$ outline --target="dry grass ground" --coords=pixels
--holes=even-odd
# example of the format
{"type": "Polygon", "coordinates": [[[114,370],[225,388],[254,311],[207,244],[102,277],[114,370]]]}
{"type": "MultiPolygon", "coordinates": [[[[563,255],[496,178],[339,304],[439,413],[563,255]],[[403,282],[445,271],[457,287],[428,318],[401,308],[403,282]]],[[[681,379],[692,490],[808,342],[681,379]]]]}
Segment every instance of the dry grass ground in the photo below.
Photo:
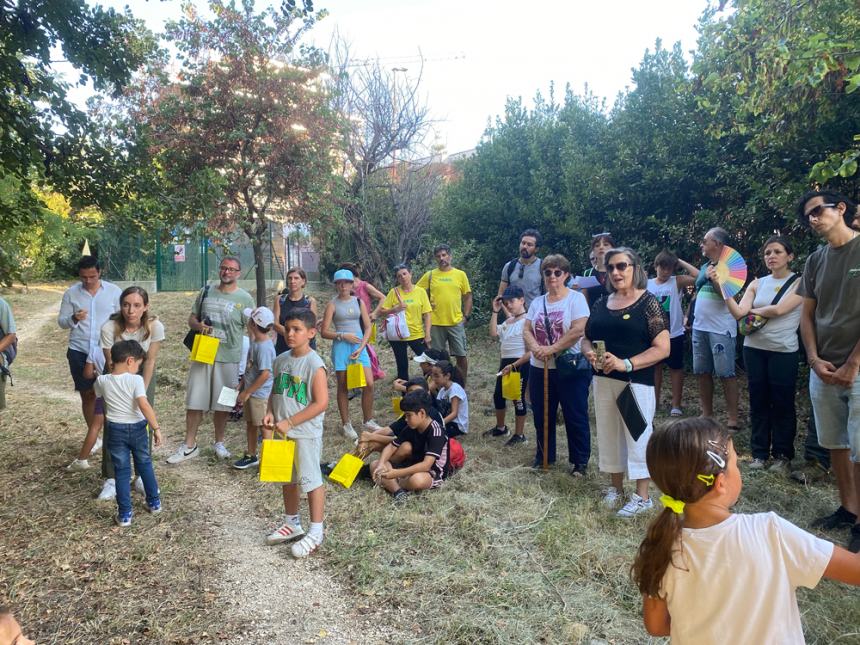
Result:
{"type": "MultiPolygon", "coordinates": [[[[470,354],[471,433],[464,442],[468,457],[466,467],[439,491],[414,497],[397,510],[381,490],[359,481],[349,490],[328,484],[327,543],[307,566],[325,575],[345,594],[346,619],[365,640],[462,643],[485,642],[651,642],[641,625],[638,594],[627,577],[630,563],[648,520],[620,521],[599,506],[604,480],[592,465],[588,478],[574,479],[560,466],[543,475],[529,470],[534,448],[533,425],[526,423],[530,444],[512,450],[479,435],[494,421],[482,411],[490,405],[498,352],[482,330],[473,330],[470,354]]],[[[10,408],[0,416],[0,524],[0,594],[11,602],[41,643],[148,642],[284,642],[255,638],[256,608],[243,607],[213,541],[219,536],[217,511],[226,490],[253,530],[276,520],[282,509],[278,487],[261,485],[251,473],[230,470],[206,449],[190,470],[156,466],[167,512],[158,517],[139,512],[130,531],[111,527],[113,507],[93,500],[99,484],[97,469],[73,477],[62,470],[77,450],[84,431],[65,363],[66,334],[55,327],[54,315],[63,289],[46,287],[7,295],[22,327],[33,321],[36,331],[21,343],[21,354],[15,365],[16,384],[8,393],[10,408]]],[[[166,324],[168,338],[159,361],[157,409],[171,451],[182,438],[186,351],[180,344],[190,303],[190,294],[156,294],[151,307],[166,324]]],[[[802,526],[836,505],[832,484],[803,487],[773,473],[744,471],[744,490],[738,511],[774,510],[802,526]]],[[[798,592],[808,643],[859,642],[860,592],[824,581],[816,590],[798,592]]],[[[376,392],[376,417],[381,423],[391,419],[389,383],[394,370],[390,349],[383,345],[378,351],[389,376],[376,392]]],[[[333,398],[326,420],[325,457],[334,459],[350,448],[336,431],[339,421],[333,398]]],[[[227,445],[236,453],[244,447],[244,425],[230,424],[227,445]]],[[[694,383],[687,382],[686,411],[695,413],[694,383]]],[[[336,632],[321,627],[310,640],[331,641],[336,632]]],[[[200,432],[203,446],[212,441],[210,423],[200,432]]],[[[303,573],[283,557],[285,575],[303,573]]],[[[357,399],[351,406],[353,423],[360,421],[357,399]]],[[[560,458],[567,453],[560,427],[560,458]]],[[[847,536],[840,533],[826,536],[840,542],[847,536]]],[[[746,432],[738,447],[744,453],[746,432]]]]}

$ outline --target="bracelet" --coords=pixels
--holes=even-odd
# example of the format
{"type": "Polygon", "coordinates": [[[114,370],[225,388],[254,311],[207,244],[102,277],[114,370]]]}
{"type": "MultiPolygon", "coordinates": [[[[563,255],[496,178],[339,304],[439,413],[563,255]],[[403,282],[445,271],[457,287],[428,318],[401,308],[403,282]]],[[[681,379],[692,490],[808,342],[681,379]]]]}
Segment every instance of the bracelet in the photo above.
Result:
{"type": "Polygon", "coordinates": [[[624,359],[625,372],[629,372],[628,373],[633,371],[633,365],[631,360],[629,359],[624,359]]]}

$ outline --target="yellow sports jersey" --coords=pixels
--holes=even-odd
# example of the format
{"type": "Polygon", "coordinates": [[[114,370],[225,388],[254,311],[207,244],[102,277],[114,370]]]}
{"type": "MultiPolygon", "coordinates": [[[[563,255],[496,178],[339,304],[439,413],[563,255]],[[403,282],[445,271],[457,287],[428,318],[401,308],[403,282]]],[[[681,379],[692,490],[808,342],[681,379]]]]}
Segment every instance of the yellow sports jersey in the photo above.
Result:
{"type": "Polygon", "coordinates": [[[401,300],[406,305],[405,314],[409,332],[409,336],[406,340],[416,340],[424,338],[423,314],[433,312],[425,289],[414,287],[411,292],[405,293],[398,287],[389,291],[382,304],[382,309],[393,309],[401,300]],[[400,301],[396,295],[400,295],[400,301]]]}
{"type": "Polygon", "coordinates": [[[435,269],[424,274],[416,285],[423,289],[430,288],[430,303],[432,308],[431,321],[434,326],[453,326],[463,321],[462,304],[462,296],[471,292],[470,284],[466,275],[462,270],[452,268],[448,271],[442,271],[435,269]]]}

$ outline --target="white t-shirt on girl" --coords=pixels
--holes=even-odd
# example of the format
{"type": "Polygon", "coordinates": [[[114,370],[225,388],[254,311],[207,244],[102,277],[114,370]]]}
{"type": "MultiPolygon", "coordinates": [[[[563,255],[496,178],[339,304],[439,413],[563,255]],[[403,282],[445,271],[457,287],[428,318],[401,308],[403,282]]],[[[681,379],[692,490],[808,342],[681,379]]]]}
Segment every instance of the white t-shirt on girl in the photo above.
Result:
{"type": "Polygon", "coordinates": [[[146,398],[146,392],[143,379],[140,375],[126,372],[118,375],[108,374],[100,376],[96,379],[94,386],[96,394],[104,399],[106,420],[115,423],[137,423],[145,419],[138,406],[137,399],[141,397],[146,398]]]}
{"type": "Polygon", "coordinates": [[[502,359],[511,358],[517,359],[523,356],[526,352],[523,336],[523,328],[526,318],[524,315],[517,319],[510,318],[497,326],[497,331],[500,344],[500,355],[502,359]]]}
{"type": "Polygon", "coordinates": [[[671,642],[675,645],[694,643],[698,645],[733,643],[756,643],[803,644],[804,639],[795,591],[798,586],[815,588],[833,554],[833,544],[812,535],[773,513],[748,514],[736,514],[716,525],[702,529],[682,529],[681,550],[674,553],[674,566],[670,565],[664,577],[661,590],[665,595],[671,620],[671,642]]]}
{"type": "Polygon", "coordinates": [[[449,388],[441,388],[437,395],[437,399],[449,401],[453,398],[457,397],[460,401],[457,416],[453,421],[457,423],[460,429],[464,433],[468,433],[469,419],[469,414],[468,399],[465,391],[461,385],[452,382],[449,388]]]}

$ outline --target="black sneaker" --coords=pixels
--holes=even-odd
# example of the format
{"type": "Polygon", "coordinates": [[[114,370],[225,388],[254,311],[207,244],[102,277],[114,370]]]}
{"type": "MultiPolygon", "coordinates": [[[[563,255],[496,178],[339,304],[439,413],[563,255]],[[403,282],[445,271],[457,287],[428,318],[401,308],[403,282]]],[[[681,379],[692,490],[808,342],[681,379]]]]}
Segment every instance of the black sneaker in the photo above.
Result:
{"type": "Polygon", "coordinates": [[[336,466],[336,462],[321,462],[320,465],[321,474],[326,477],[328,477],[336,466]]]}
{"type": "Polygon", "coordinates": [[[506,425],[501,428],[495,426],[489,430],[485,431],[481,436],[495,438],[509,435],[509,430],[506,425]]]}
{"type": "Polygon", "coordinates": [[[857,516],[846,509],[841,505],[833,514],[819,518],[812,522],[811,526],[828,530],[839,528],[853,527],[857,520],[857,516]]]}
{"type": "Polygon", "coordinates": [[[394,504],[399,505],[403,504],[408,500],[409,496],[409,492],[404,489],[400,489],[393,494],[393,500],[394,504]]]}
{"type": "Polygon", "coordinates": [[[571,475],[576,478],[584,478],[587,474],[587,464],[574,464],[570,467],[569,471],[571,475]]]}
{"type": "Polygon", "coordinates": [[[519,434],[514,434],[504,445],[507,447],[513,447],[518,445],[527,443],[527,439],[525,435],[519,434]]]}
{"type": "Polygon", "coordinates": [[[847,547],[850,552],[855,553],[860,553],[860,524],[855,524],[851,530],[850,536],[850,540],[847,547]]]}
{"type": "Polygon", "coordinates": [[[242,470],[258,465],[259,463],[259,458],[255,455],[248,455],[246,452],[243,457],[235,462],[234,461],[233,468],[242,470]]]}

